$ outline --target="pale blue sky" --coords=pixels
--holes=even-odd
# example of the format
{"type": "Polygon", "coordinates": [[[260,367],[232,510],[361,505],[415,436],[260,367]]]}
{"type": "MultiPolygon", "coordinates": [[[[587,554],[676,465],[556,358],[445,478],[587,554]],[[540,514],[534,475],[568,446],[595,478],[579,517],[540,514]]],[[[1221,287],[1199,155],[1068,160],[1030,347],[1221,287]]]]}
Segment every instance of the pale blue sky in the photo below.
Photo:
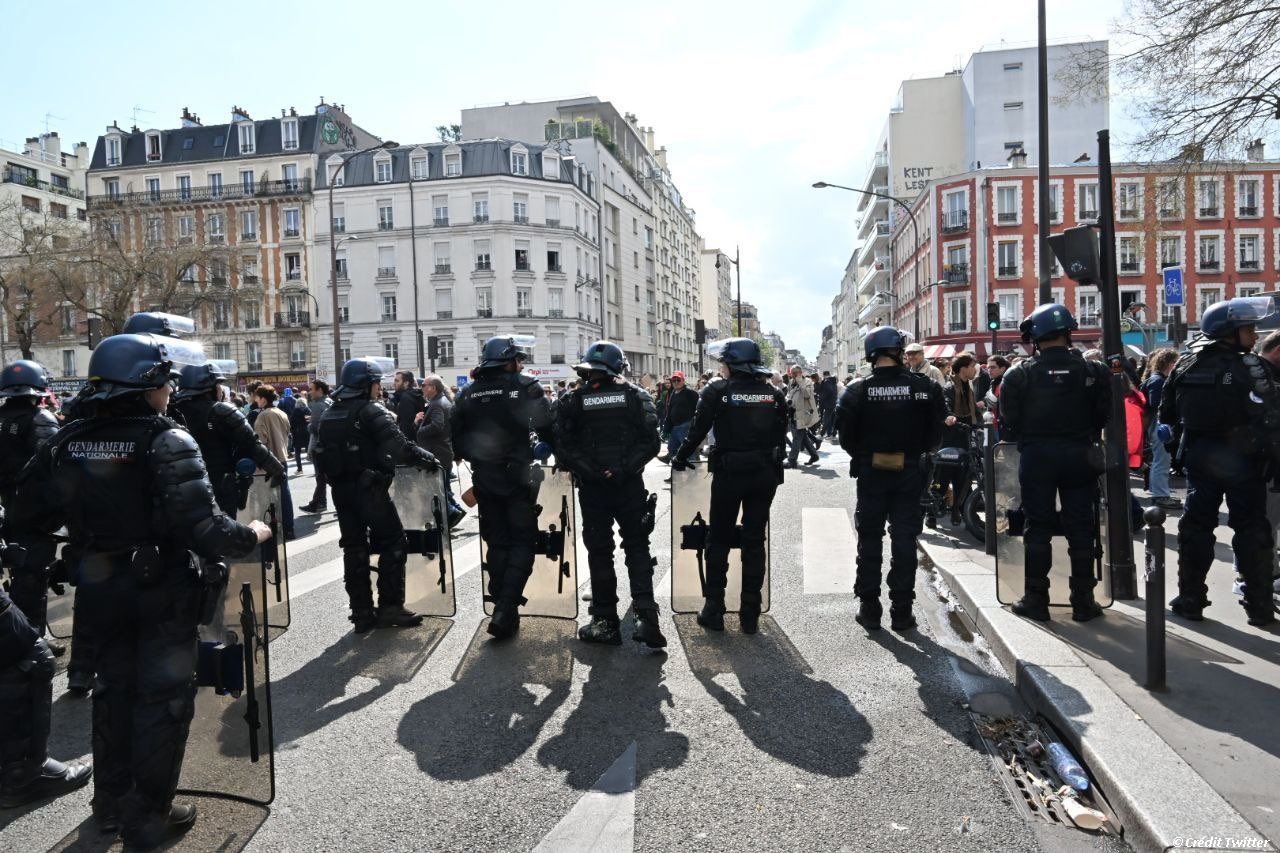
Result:
{"type": "MultiPolygon", "coordinates": [[[[636,114],[669,150],[673,172],[709,246],[742,247],[743,298],[760,306],[763,325],[812,358],[852,245],[855,195],[810,189],[812,181],[859,182],[900,79],[944,74],[982,46],[1033,41],[1036,3],[833,0],[770,2],[515,3],[496,0],[482,4],[382,2],[337,4],[270,0],[170,5],[121,0],[113,3],[9,4],[4,16],[10,85],[0,92],[0,138],[12,143],[43,130],[46,112],[66,143],[93,140],[112,119],[127,126],[137,105],[139,126],[175,127],[184,105],[209,122],[226,121],[234,103],[261,117],[291,106],[309,111],[321,96],[344,104],[355,121],[375,134],[404,143],[433,140],[435,125],[457,122],[463,106],[594,94],[636,114]]],[[[1049,0],[1049,37],[1107,37],[1120,0],[1049,0]]]]}

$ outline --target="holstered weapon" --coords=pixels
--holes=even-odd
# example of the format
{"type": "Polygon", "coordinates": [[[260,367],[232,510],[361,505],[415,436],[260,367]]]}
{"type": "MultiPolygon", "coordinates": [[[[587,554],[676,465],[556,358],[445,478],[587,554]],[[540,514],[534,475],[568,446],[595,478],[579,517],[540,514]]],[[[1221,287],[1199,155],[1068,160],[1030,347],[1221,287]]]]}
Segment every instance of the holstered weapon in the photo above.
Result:
{"type": "Polygon", "coordinates": [[[252,585],[246,581],[240,588],[241,616],[241,628],[244,640],[242,646],[244,666],[244,687],[247,699],[244,719],[248,727],[250,756],[251,761],[255,763],[260,760],[260,736],[261,724],[259,704],[256,692],[256,660],[255,651],[258,644],[257,623],[253,600],[252,585]]]}
{"type": "MultiPolygon", "coordinates": [[[[569,525],[569,495],[562,495],[562,502],[559,517],[559,525],[551,523],[546,531],[539,530],[535,538],[535,554],[557,562],[557,594],[564,594],[564,580],[570,576],[569,562],[564,559],[566,532],[569,525]]],[[[541,507],[536,509],[541,514],[541,507]]]]}
{"type": "Polygon", "coordinates": [[[211,625],[217,617],[225,599],[225,592],[229,577],[229,571],[225,563],[208,561],[202,564],[200,572],[202,583],[201,600],[198,625],[211,625]]]}
{"type": "Polygon", "coordinates": [[[268,505],[265,522],[272,532],[271,537],[259,546],[260,560],[266,581],[275,588],[275,595],[277,603],[283,603],[283,591],[282,572],[279,555],[279,523],[276,503],[273,501],[268,505]]]}
{"type": "Polygon", "coordinates": [[[708,527],[700,512],[698,512],[689,524],[680,526],[681,538],[680,546],[681,550],[693,550],[695,553],[701,590],[704,598],[706,594],[706,583],[704,557],[708,527]]]}
{"type": "Polygon", "coordinates": [[[648,493],[645,505],[645,511],[642,515],[641,520],[642,529],[646,535],[652,534],[656,525],[656,510],[658,499],[657,493],[648,493]]]}

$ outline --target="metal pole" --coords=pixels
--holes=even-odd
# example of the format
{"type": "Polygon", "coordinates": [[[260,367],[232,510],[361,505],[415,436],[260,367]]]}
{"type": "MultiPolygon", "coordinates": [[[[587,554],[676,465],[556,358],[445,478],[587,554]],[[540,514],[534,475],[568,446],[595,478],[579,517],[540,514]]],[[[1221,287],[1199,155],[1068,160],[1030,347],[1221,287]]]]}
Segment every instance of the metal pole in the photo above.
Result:
{"type": "Polygon", "coordinates": [[[744,332],[742,312],[741,278],[740,265],[740,247],[735,244],[735,255],[734,262],[737,285],[737,333],[739,337],[743,336],[744,332]]]}
{"type": "Polygon", "coordinates": [[[1038,0],[1038,174],[1039,196],[1038,202],[1039,280],[1038,303],[1043,304],[1052,303],[1051,280],[1054,255],[1048,244],[1050,211],[1049,198],[1050,189],[1049,178],[1049,119],[1046,21],[1045,0],[1038,0]]]}
{"type": "Polygon", "coordinates": [[[1146,615],[1146,687],[1150,690],[1162,690],[1166,688],[1165,591],[1165,511],[1159,507],[1152,507],[1145,511],[1144,518],[1147,522],[1146,545],[1145,597],[1146,615]]]}
{"type": "Polygon", "coordinates": [[[337,287],[336,246],[336,237],[334,215],[334,189],[337,176],[345,167],[347,160],[343,159],[334,174],[328,177],[328,191],[330,222],[329,230],[330,236],[330,269],[331,303],[333,326],[333,377],[336,382],[342,370],[340,335],[339,298],[337,287]]]}
{"type": "Polygon", "coordinates": [[[420,323],[420,315],[418,273],[418,266],[416,252],[416,207],[414,199],[413,177],[411,167],[408,174],[409,199],[410,203],[411,245],[412,278],[415,342],[417,353],[418,380],[425,378],[425,366],[420,323]]]}
{"type": "MultiPolygon", "coordinates": [[[[1137,597],[1136,569],[1133,554],[1127,457],[1127,427],[1124,405],[1123,374],[1112,373],[1111,411],[1106,431],[1107,442],[1106,503],[1108,546],[1107,550],[1113,597],[1119,600],[1131,600],[1137,597]]],[[[1113,183],[1108,129],[1098,132],[1099,158],[1099,222],[1101,233],[1100,262],[1100,284],[1103,313],[1103,352],[1108,363],[1123,357],[1123,345],[1120,328],[1120,302],[1117,278],[1113,183]]]]}

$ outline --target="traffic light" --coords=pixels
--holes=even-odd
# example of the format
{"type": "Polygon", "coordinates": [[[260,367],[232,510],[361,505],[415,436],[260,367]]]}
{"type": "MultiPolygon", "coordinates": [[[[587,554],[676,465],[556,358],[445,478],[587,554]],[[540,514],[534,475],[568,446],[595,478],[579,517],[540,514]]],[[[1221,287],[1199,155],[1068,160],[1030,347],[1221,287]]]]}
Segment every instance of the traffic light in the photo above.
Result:
{"type": "Polygon", "coordinates": [[[995,302],[987,303],[987,329],[994,332],[1000,330],[1000,308],[999,303],[995,302]]]}
{"type": "Polygon", "coordinates": [[[1059,263],[1068,276],[1075,281],[1088,284],[1095,284],[1100,281],[1099,260],[1099,242],[1097,232],[1090,226],[1081,226],[1065,230],[1060,234],[1048,236],[1047,240],[1059,263]]]}
{"type": "Polygon", "coordinates": [[[439,340],[437,336],[427,336],[427,352],[428,358],[434,360],[438,358],[438,342],[439,340]]]}

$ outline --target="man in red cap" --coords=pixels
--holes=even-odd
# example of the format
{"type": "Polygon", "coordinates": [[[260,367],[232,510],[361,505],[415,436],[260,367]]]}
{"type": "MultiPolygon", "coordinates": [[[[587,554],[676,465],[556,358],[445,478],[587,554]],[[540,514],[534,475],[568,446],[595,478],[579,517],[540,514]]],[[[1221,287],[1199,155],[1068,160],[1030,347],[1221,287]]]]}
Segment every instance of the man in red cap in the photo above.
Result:
{"type": "Polygon", "coordinates": [[[684,372],[676,371],[670,376],[671,392],[667,397],[662,420],[662,431],[667,437],[667,455],[659,460],[666,462],[682,444],[689,431],[698,401],[698,393],[686,386],[684,372]]]}

